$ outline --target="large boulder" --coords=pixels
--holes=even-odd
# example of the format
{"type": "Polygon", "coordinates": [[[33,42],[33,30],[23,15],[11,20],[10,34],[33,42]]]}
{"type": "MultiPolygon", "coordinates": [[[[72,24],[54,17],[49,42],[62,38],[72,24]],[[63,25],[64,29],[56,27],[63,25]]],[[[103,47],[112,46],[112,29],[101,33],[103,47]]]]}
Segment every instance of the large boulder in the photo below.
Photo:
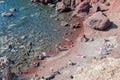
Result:
{"type": "Polygon", "coordinates": [[[84,26],[87,27],[88,27],[99,30],[103,30],[109,27],[110,26],[110,22],[108,18],[101,12],[97,12],[95,13],[91,16],[86,19],[83,23],[84,26]]]}
{"type": "Polygon", "coordinates": [[[86,16],[84,15],[83,14],[86,14],[88,13],[91,6],[90,5],[88,1],[84,1],[77,6],[76,7],[74,11],[73,12],[72,16],[78,16],[79,15],[80,16],[82,14],[84,16],[82,17],[86,16]]]}
{"type": "Polygon", "coordinates": [[[67,7],[63,2],[58,2],[56,5],[56,11],[61,12],[62,12],[66,11],[67,7]]]}

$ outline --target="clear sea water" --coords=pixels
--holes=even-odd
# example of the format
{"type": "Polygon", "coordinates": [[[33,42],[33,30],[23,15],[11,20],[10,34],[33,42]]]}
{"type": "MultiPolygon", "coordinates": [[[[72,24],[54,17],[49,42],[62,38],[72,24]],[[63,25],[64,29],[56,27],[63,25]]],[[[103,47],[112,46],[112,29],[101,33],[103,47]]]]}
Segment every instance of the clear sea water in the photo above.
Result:
{"type": "Polygon", "coordinates": [[[11,57],[11,56],[14,57],[14,55],[25,53],[27,48],[28,43],[32,43],[32,48],[34,51],[34,53],[38,51],[44,51],[48,49],[50,49],[57,43],[62,40],[62,37],[65,31],[68,30],[68,29],[64,27],[59,27],[60,23],[59,21],[55,21],[54,18],[50,18],[51,13],[53,16],[55,13],[55,9],[53,8],[48,7],[50,6],[39,4],[34,4],[29,1],[31,0],[3,0],[6,2],[4,3],[0,3],[0,13],[7,11],[5,12],[10,12],[9,9],[14,7],[18,11],[14,12],[12,17],[3,17],[0,15],[0,43],[1,51],[0,56],[4,56],[5,55],[11,57]],[[26,49],[20,49],[20,47],[21,45],[26,47],[26,49]],[[12,49],[1,50],[3,49],[8,48],[8,47],[12,49]],[[24,39],[21,39],[20,36],[24,36],[24,39]]]}

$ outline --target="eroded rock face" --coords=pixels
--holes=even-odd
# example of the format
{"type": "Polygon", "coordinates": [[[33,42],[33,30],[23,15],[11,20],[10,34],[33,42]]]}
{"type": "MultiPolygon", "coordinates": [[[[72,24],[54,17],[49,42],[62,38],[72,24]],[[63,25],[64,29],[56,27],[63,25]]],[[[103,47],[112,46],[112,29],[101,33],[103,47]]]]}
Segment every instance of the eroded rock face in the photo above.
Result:
{"type": "Polygon", "coordinates": [[[86,19],[83,24],[85,27],[88,27],[99,30],[104,30],[110,26],[110,22],[108,18],[101,12],[97,12],[95,13],[91,16],[86,19]]]}
{"type": "Polygon", "coordinates": [[[4,57],[0,57],[0,80],[17,80],[18,76],[17,76],[12,72],[11,71],[11,67],[13,63],[12,61],[5,56],[4,57]]]}
{"type": "Polygon", "coordinates": [[[0,57],[0,80],[9,80],[12,78],[11,75],[12,77],[9,64],[9,59],[8,61],[7,57],[0,57]]]}
{"type": "Polygon", "coordinates": [[[66,10],[67,6],[62,2],[58,2],[56,5],[56,11],[61,12],[67,11],[66,10]]]}

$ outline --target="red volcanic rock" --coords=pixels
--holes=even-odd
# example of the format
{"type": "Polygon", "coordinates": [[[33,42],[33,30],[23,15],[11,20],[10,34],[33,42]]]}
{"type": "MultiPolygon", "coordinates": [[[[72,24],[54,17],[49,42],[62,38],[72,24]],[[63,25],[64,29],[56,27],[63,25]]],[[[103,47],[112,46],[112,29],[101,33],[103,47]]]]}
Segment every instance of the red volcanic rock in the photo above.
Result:
{"type": "Polygon", "coordinates": [[[97,12],[99,10],[99,6],[96,4],[92,5],[92,6],[89,11],[89,13],[92,13],[90,14],[97,12]]]}
{"type": "Polygon", "coordinates": [[[96,12],[98,13],[95,13],[91,16],[86,19],[83,23],[84,26],[87,27],[88,27],[99,30],[103,30],[109,27],[110,26],[110,22],[108,18],[101,12],[96,12]]]}
{"type": "Polygon", "coordinates": [[[58,2],[56,5],[56,11],[60,12],[64,12],[66,10],[67,6],[62,2],[58,2]]]}
{"type": "Polygon", "coordinates": [[[76,7],[72,15],[73,16],[79,16],[77,15],[82,16],[84,17],[87,13],[88,13],[91,6],[90,5],[88,1],[84,1],[77,6],[76,7]]]}

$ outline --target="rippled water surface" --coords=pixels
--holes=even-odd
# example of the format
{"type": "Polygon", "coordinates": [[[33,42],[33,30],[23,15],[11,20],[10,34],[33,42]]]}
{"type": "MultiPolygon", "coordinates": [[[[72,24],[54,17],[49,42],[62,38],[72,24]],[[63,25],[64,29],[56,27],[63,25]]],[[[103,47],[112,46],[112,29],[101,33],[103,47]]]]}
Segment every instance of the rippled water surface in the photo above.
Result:
{"type": "Polygon", "coordinates": [[[35,52],[32,53],[34,53],[37,51],[46,51],[44,50],[49,49],[52,47],[58,42],[62,40],[62,38],[63,32],[67,30],[67,28],[59,26],[59,22],[54,20],[54,18],[50,18],[51,13],[52,14],[54,15],[55,13],[54,8],[49,8],[48,6],[40,4],[34,4],[29,1],[31,0],[3,0],[5,1],[4,3],[0,3],[0,13],[7,11],[5,12],[10,12],[9,9],[13,7],[18,11],[14,12],[12,17],[3,17],[0,15],[0,43],[1,51],[0,56],[6,55],[12,57],[17,54],[27,53],[25,52],[29,51],[29,52],[31,51],[27,49],[30,49],[35,52]]]}

